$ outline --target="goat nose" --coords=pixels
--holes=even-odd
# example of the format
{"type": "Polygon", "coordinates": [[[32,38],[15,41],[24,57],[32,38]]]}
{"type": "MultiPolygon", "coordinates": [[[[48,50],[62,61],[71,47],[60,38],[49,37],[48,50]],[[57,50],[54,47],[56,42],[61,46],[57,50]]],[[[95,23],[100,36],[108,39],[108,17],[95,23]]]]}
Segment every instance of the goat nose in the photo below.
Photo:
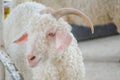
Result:
{"type": "Polygon", "coordinates": [[[27,58],[29,62],[33,62],[31,61],[35,60],[36,56],[32,55],[28,55],[27,58]]]}

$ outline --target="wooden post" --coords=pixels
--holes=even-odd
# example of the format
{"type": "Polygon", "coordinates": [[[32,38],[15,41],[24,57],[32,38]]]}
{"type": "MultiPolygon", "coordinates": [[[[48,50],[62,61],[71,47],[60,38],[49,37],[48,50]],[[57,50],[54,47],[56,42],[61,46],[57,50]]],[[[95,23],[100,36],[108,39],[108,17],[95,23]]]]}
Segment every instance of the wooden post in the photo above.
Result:
{"type": "MultiPolygon", "coordinates": [[[[2,44],[3,44],[2,41],[3,41],[2,38],[2,33],[3,23],[3,19],[4,15],[2,14],[4,13],[3,10],[4,12],[3,5],[3,0],[0,0],[0,49],[2,44]]],[[[5,70],[3,65],[1,61],[0,62],[0,80],[5,80],[5,71],[3,70],[5,70]]]]}
{"type": "Polygon", "coordinates": [[[4,14],[4,10],[3,6],[4,8],[3,4],[3,0],[0,0],[0,47],[3,43],[1,42],[3,42],[2,38],[2,34],[3,24],[4,14]]]}

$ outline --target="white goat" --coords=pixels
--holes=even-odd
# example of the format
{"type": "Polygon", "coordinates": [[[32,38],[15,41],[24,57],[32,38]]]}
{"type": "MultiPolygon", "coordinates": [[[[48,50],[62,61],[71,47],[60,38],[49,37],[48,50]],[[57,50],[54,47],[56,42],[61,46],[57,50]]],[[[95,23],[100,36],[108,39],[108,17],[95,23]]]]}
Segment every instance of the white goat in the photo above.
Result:
{"type": "Polygon", "coordinates": [[[72,14],[77,15],[83,18],[90,26],[93,32],[93,27],[91,22],[88,17],[78,10],[66,8],[55,11],[49,8],[44,6],[44,5],[32,2],[28,2],[19,5],[13,10],[12,11],[8,17],[6,18],[5,23],[3,34],[5,49],[6,47],[7,51],[23,76],[25,80],[75,80],[83,80],[85,71],[82,56],[82,54],[78,47],[77,42],[71,33],[71,26],[65,21],[61,18],[59,18],[65,15],[72,14]],[[32,71],[31,71],[29,67],[32,67],[32,71]],[[33,79],[31,78],[32,76],[33,74],[33,79]],[[26,64],[26,60],[27,58],[27,62],[26,64]]]}

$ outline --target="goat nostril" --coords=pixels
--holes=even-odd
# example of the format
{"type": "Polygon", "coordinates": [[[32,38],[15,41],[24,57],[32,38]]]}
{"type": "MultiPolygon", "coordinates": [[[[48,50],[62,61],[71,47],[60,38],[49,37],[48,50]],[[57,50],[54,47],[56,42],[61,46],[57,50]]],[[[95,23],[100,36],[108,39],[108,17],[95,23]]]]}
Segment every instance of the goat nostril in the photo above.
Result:
{"type": "Polygon", "coordinates": [[[31,60],[31,61],[35,59],[37,57],[33,56],[28,59],[31,60]]]}

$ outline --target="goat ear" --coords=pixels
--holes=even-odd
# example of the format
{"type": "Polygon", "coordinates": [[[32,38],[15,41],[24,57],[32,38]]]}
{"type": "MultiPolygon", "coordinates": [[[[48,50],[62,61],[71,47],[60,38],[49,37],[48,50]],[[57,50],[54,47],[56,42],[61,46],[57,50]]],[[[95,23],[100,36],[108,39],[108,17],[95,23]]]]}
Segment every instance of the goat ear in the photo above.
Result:
{"type": "Polygon", "coordinates": [[[14,41],[12,42],[15,43],[23,43],[27,41],[28,35],[27,33],[23,33],[22,36],[21,36],[17,39],[14,41]]]}
{"type": "Polygon", "coordinates": [[[59,51],[64,49],[68,47],[70,44],[72,40],[72,38],[68,32],[64,29],[60,29],[62,30],[58,30],[56,33],[56,49],[59,50],[59,51]]]}

